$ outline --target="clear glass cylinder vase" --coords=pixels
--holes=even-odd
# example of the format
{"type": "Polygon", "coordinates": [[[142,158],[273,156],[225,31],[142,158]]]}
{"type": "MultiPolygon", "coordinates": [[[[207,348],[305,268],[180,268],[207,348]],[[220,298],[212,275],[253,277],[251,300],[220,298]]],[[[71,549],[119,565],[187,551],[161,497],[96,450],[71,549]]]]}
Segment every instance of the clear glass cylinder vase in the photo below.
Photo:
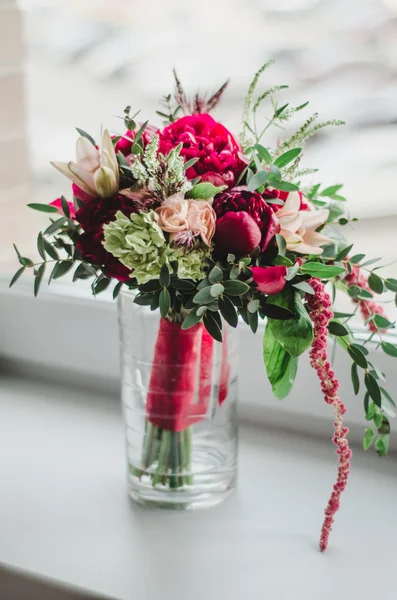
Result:
{"type": "Polygon", "coordinates": [[[212,506],[224,500],[234,489],[236,482],[237,456],[237,331],[223,323],[223,343],[214,341],[201,322],[188,330],[182,330],[181,323],[161,318],[158,311],[151,312],[149,307],[136,305],[133,292],[122,292],[118,300],[121,350],[122,400],[125,420],[129,494],[136,502],[174,508],[194,508],[212,506]]]}

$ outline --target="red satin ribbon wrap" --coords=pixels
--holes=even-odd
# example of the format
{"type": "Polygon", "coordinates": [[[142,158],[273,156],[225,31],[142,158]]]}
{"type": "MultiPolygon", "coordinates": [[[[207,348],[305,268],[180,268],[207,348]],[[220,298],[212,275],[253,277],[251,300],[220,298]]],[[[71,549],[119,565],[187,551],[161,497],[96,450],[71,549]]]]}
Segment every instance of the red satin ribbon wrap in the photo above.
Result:
{"type": "MultiPolygon", "coordinates": [[[[182,330],[180,324],[161,318],[155,349],[147,400],[147,417],[149,421],[158,427],[177,432],[181,431],[203,419],[206,415],[211,395],[212,385],[214,340],[201,323],[187,330],[182,330]],[[198,388],[198,396],[196,402],[196,392],[198,388]]],[[[224,342],[222,349],[222,359],[218,402],[221,404],[227,396],[227,391],[229,371],[227,359],[227,350],[224,342]]]]}

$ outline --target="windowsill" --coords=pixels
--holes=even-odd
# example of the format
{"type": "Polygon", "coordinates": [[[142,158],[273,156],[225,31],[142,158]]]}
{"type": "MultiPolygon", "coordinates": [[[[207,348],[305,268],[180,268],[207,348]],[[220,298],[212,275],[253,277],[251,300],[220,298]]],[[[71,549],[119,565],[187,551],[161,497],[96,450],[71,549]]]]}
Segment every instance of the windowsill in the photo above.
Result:
{"type": "Polygon", "coordinates": [[[210,598],[240,599],[249,591],[252,598],[274,597],[278,600],[333,599],[336,587],[343,590],[343,597],[373,598],[379,589],[379,577],[362,577],[362,565],[367,563],[368,547],[377,547],[381,538],[382,550],[371,554],[371,572],[382,573],[382,598],[393,599],[394,575],[395,522],[394,498],[397,493],[397,482],[393,461],[355,451],[353,470],[333,532],[329,552],[321,556],[316,547],[324,505],[335,475],[335,458],[331,442],[246,424],[241,429],[240,473],[238,491],[227,503],[211,510],[185,513],[140,509],[129,503],[125,478],[123,429],[119,404],[98,393],[81,392],[52,384],[2,377],[0,389],[2,412],[0,429],[3,451],[0,456],[0,477],[4,484],[0,497],[0,561],[12,567],[58,582],[122,600],[187,597],[191,600],[210,598]],[[371,525],[370,514],[376,517],[376,528],[371,525]]]}

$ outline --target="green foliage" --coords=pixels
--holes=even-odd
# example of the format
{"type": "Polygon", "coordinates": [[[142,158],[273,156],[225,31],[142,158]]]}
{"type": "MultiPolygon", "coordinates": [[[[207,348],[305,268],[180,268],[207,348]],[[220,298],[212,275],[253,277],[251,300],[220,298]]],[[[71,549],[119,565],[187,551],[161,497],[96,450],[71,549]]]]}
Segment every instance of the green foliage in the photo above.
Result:
{"type": "Polygon", "coordinates": [[[298,292],[293,292],[286,287],[284,291],[277,295],[269,298],[268,303],[277,305],[291,311],[291,307],[297,318],[284,321],[276,319],[269,321],[269,327],[274,337],[283,348],[287,352],[293,357],[297,357],[307,350],[311,346],[313,339],[313,325],[311,320],[303,305],[302,300],[298,292]]]}
{"type": "Polygon", "coordinates": [[[291,356],[281,345],[275,338],[272,331],[269,323],[266,327],[263,340],[263,357],[268,378],[272,386],[273,392],[276,398],[280,400],[286,397],[290,392],[294,383],[297,371],[298,363],[298,359],[291,356]]]}

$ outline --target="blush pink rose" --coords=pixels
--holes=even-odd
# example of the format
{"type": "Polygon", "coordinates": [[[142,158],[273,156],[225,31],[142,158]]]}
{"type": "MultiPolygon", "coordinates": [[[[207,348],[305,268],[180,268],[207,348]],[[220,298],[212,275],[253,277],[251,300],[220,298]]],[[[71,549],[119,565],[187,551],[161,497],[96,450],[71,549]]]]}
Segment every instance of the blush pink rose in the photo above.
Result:
{"type": "Polygon", "coordinates": [[[188,213],[189,201],[184,198],[183,193],[178,193],[166,199],[159,208],[155,211],[158,216],[158,225],[165,231],[172,234],[176,234],[180,232],[188,230],[188,222],[187,217],[188,213]]]}
{"type": "Polygon", "coordinates": [[[190,200],[188,204],[188,211],[187,215],[188,229],[195,233],[200,234],[201,238],[206,245],[210,247],[215,231],[216,215],[210,203],[204,200],[190,200]]]}

